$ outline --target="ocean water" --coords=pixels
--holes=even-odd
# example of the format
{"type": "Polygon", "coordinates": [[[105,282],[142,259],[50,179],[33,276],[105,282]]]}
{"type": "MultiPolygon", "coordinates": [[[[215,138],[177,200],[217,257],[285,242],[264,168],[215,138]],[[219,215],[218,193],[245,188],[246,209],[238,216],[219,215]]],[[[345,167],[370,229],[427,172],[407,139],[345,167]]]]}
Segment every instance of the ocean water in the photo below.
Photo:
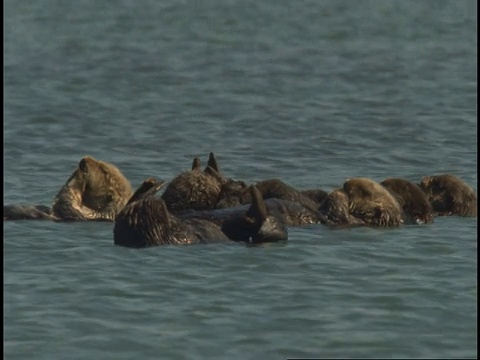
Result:
{"type": "MultiPolygon", "coordinates": [[[[213,150],[225,176],[250,182],[276,177],[299,189],[320,188],[330,192],[350,177],[363,176],[380,181],[388,177],[401,177],[418,182],[423,175],[454,173],[477,190],[477,6],[475,1],[346,1],[270,0],[140,1],[124,0],[115,2],[39,0],[34,2],[4,1],[4,203],[48,204],[85,154],[117,165],[136,188],[149,175],[168,181],[190,167],[194,155],[205,161],[213,150]]],[[[382,229],[362,228],[333,230],[321,225],[289,228],[289,241],[266,246],[218,245],[129,249],[113,246],[112,223],[4,222],[4,353],[6,359],[241,359],[332,358],[472,358],[477,356],[477,218],[443,217],[429,225],[382,229]]]]}

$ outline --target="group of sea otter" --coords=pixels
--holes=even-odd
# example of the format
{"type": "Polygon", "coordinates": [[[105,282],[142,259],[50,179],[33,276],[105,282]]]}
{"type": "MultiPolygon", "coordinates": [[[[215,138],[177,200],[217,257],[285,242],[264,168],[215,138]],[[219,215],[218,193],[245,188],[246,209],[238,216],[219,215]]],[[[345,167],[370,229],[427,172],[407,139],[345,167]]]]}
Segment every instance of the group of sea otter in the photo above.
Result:
{"type": "Polygon", "coordinates": [[[323,224],[331,226],[398,226],[402,224],[423,224],[433,222],[434,216],[456,215],[463,216],[477,216],[477,198],[473,189],[454,175],[437,175],[423,177],[418,185],[400,178],[389,178],[380,183],[367,178],[354,178],[346,180],[343,186],[328,193],[319,189],[309,190],[298,190],[277,179],[264,180],[251,185],[225,177],[220,171],[214,154],[210,153],[207,166],[202,170],[199,158],[195,158],[191,169],[176,176],[168,185],[160,198],[154,195],[166,185],[164,181],[148,177],[133,194],[130,183],[117,167],[112,164],[89,157],[84,157],[54,199],[52,207],[40,205],[4,205],[4,220],[39,219],[58,221],[96,220],[114,222],[114,244],[137,248],[167,244],[188,244],[232,241],[250,243],[274,242],[287,239],[287,227],[308,224],[323,224]]]}

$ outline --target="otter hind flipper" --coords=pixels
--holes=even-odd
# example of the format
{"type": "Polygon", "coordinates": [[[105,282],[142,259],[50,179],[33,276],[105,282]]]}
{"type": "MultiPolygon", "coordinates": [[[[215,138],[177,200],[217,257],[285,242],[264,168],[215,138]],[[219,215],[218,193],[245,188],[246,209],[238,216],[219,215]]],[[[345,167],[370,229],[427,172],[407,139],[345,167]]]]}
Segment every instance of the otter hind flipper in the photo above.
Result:
{"type": "Polygon", "coordinates": [[[220,173],[219,167],[216,159],[213,153],[214,152],[210,152],[208,161],[207,165],[207,169],[209,167],[213,168],[216,172],[220,173]]]}
{"type": "Polygon", "coordinates": [[[267,218],[268,214],[267,208],[263,199],[262,194],[256,186],[252,185],[250,188],[250,192],[252,200],[251,205],[247,212],[247,216],[252,218],[259,223],[261,223],[267,218]]]}
{"type": "Polygon", "coordinates": [[[56,216],[52,215],[52,210],[50,207],[42,205],[4,205],[4,221],[19,220],[51,220],[55,221],[59,219],[56,216]]]}
{"type": "Polygon", "coordinates": [[[191,170],[200,170],[201,166],[201,162],[199,158],[197,157],[196,156],[193,160],[192,166],[191,170]]]}
{"type": "Polygon", "coordinates": [[[255,243],[274,242],[288,239],[288,234],[286,226],[283,220],[275,216],[269,215],[266,204],[260,191],[253,184],[250,188],[252,202],[246,215],[253,218],[255,225],[253,229],[253,233],[249,238],[249,243],[255,243]]]}
{"type": "Polygon", "coordinates": [[[140,186],[135,192],[129,200],[128,203],[130,203],[141,199],[150,196],[152,196],[162,188],[163,188],[166,184],[164,180],[157,180],[153,178],[146,178],[148,179],[144,180],[140,186]]]}

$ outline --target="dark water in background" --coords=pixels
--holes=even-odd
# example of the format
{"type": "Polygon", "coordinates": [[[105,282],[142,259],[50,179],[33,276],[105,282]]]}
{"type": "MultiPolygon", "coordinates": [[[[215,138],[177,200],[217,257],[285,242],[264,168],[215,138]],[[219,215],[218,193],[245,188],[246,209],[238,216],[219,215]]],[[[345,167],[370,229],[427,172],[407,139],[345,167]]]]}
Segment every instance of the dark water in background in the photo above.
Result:
{"type": "MultiPolygon", "coordinates": [[[[379,181],[394,176],[417,181],[424,175],[453,172],[477,189],[477,35],[476,1],[192,1],[5,1],[4,78],[4,203],[48,203],[85,154],[116,164],[136,187],[149,175],[168,180],[189,167],[195,155],[205,163],[210,151],[214,151],[225,175],[250,182],[277,177],[298,188],[334,189],[348,177],[365,176],[379,181]]],[[[321,225],[289,229],[289,243],[253,248],[223,245],[156,248],[138,251],[114,247],[111,223],[58,224],[43,222],[4,222],[4,349],[6,359],[284,359],[288,357],[475,357],[477,353],[477,219],[440,217],[430,226],[406,226],[396,229],[331,230],[321,225]]]]}

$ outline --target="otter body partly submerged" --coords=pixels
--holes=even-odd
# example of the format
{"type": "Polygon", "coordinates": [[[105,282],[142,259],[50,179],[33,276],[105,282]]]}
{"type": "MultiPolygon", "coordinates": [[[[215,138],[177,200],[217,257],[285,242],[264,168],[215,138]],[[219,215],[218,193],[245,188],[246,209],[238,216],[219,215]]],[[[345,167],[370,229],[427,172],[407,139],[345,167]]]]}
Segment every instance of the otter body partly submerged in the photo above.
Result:
{"type": "Polygon", "coordinates": [[[455,176],[450,174],[444,174],[442,175],[426,176],[422,178],[419,187],[426,193],[431,204],[436,214],[441,216],[452,215],[456,215],[470,217],[477,217],[477,197],[473,189],[462,180],[455,176]]]}
{"type": "Polygon", "coordinates": [[[379,226],[386,227],[393,226],[397,226],[403,223],[402,214],[402,210],[396,199],[380,184],[368,178],[355,178],[345,181],[343,187],[335,190],[330,193],[320,207],[320,211],[324,217],[323,223],[330,225],[356,225],[379,226]]]}
{"type": "Polygon", "coordinates": [[[419,186],[407,180],[398,178],[390,178],[381,182],[381,185],[385,187],[395,198],[397,200],[403,211],[403,219],[405,223],[424,224],[433,222],[433,216],[434,212],[427,195],[423,192],[419,186]]]}
{"type": "MultiPolygon", "coordinates": [[[[312,210],[298,203],[292,201],[274,198],[264,200],[268,213],[282,220],[286,226],[299,226],[309,224],[314,224],[321,223],[322,215],[317,211],[312,210]]],[[[234,218],[245,212],[249,209],[250,205],[248,204],[226,208],[198,211],[187,211],[177,214],[178,217],[183,218],[199,218],[208,220],[220,225],[232,218],[234,218]]]]}
{"type": "Polygon", "coordinates": [[[235,241],[239,242],[256,243],[278,241],[287,239],[287,231],[283,222],[269,214],[257,190],[253,188],[251,189],[254,202],[247,210],[223,219],[221,223],[193,216],[180,217],[171,213],[168,209],[163,199],[154,197],[155,192],[159,190],[162,184],[155,184],[154,179],[147,179],[142,185],[145,190],[138,190],[116,218],[114,228],[114,244],[123,246],[138,248],[160,245],[174,244],[180,245],[235,241]]]}
{"type": "Polygon", "coordinates": [[[124,206],[133,193],[129,182],[115,165],[87,156],[81,159],[77,167],[67,181],[54,198],[52,208],[41,205],[4,205],[4,220],[16,220],[35,219],[61,221],[97,220],[104,221],[113,221],[118,213],[124,206]]]}

